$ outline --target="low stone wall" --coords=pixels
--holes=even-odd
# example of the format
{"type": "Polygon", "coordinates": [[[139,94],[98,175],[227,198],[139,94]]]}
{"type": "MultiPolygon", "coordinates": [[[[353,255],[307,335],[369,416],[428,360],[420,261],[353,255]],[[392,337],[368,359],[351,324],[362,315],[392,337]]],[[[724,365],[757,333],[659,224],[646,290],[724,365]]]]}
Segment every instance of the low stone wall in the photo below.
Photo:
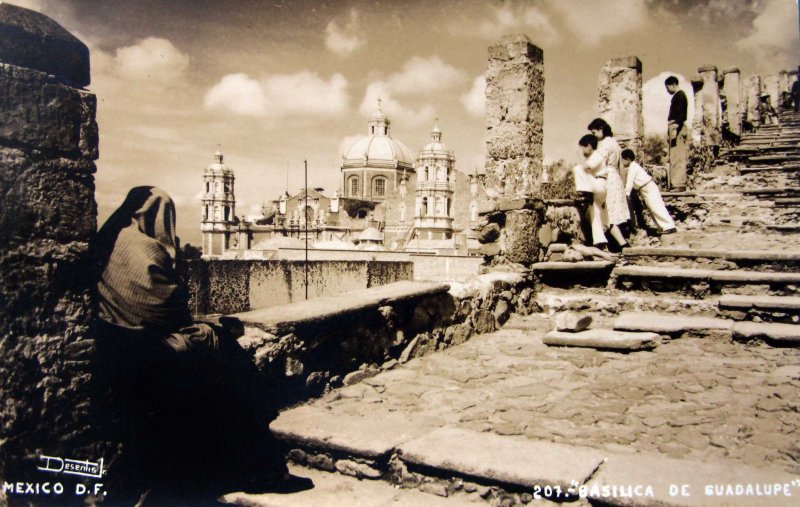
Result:
{"type": "MultiPolygon", "coordinates": [[[[182,274],[189,287],[190,295],[190,308],[195,315],[234,313],[291,303],[305,299],[305,263],[301,261],[261,260],[194,260],[186,262],[182,269],[182,274]]],[[[379,286],[398,281],[413,279],[413,264],[409,262],[377,261],[308,261],[308,297],[332,296],[353,290],[379,286]]]]}
{"type": "Polygon", "coordinates": [[[418,282],[400,282],[380,287],[271,308],[235,314],[245,324],[245,335],[238,340],[244,348],[252,352],[258,367],[271,381],[276,402],[283,406],[323,394],[333,388],[355,383],[409,360],[462,343],[474,334],[491,332],[502,326],[513,312],[527,314],[535,304],[531,278],[525,273],[495,272],[478,276],[466,283],[441,284],[418,282]]]}
{"type": "Polygon", "coordinates": [[[409,256],[414,265],[414,279],[421,281],[458,282],[464,282],[475,278],[479,273],[480,268],[483,262],[483,258],[478,256],[457,256],[435,255],[415,255],[413,254],[409,256]]]}

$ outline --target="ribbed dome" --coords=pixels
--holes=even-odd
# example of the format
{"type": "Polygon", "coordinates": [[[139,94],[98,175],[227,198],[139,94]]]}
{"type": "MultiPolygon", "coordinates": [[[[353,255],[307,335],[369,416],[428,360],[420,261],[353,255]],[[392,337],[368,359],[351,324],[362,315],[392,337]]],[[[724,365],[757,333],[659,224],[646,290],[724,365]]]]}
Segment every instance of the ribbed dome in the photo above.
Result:
{"type": "Polygon", "coordinates": [[[373,134],[359,139],[348,148],[343,155],[344,162],[344,166],[363,165],[366,163],[378,163],[382,165],[387,163],[393,165],[396,160],[398,166],[412,167],[414,158],[409,148],[399,141],[393,139],[387,135],[373,134]]]}
{"type": "Polygon", "coordinates": [[[405,144],[397,140],[392,139],[389,133],[390,120],[383,113],[379,99],[378,108],[368,122],[368,135],[357,140],[343,153],[343,167],[349,168],[356,167],[388,167],[395,168],[400,167],[409,169],[413,168],[414,156],[405,144]]]}

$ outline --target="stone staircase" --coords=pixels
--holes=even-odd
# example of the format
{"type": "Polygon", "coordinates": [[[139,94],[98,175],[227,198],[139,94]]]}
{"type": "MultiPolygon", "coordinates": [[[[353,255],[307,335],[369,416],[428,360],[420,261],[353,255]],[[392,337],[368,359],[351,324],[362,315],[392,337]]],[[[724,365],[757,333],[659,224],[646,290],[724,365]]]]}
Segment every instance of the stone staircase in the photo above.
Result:
{"type": "Polygon", "coordinates": [[[696,190],[678,193],[664,193],[665,202],[676,220],[678,232],[655,241],[648,237],[650,245],[627,247],[615,265],[596,261],[577,267],[580,276],[562,276],[557,271],[570,270],[567,264],[539,263],[533,267],[544,287],[536,301],[547,314],[568,310],[592,313],[598,326],[607,326],[619,331],[649,331],[673,335],[700,335],[712,330],[746,341],[758,339],[780,346],[800,344],[800,175],[800,114],[782,113],[780,126],[765,126],[743,137],[740,147],[724,150],[709,172],[696,178],[696,190]]]}

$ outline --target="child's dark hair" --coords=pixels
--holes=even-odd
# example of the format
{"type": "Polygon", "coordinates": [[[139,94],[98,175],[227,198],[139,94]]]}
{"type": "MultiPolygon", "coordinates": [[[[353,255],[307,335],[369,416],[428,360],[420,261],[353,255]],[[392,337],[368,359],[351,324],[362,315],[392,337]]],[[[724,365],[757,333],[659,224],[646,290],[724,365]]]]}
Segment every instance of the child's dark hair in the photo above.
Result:
{"type": "Polygon", "coordinates": [[[631,150],[630,149],[626,149],[621,152],[621,158],[627,160],[631,161],[635,161],[636,159],[635,153],[631,150]]]}
{"type": "Polygon", "coordinates": [[[613,133],[611,127],[606,121],[601,118],[596,118],[588,125],[587,130],[601,130],[604,137],[613,137],[613,133]]]}
{"type": "Polygon", "coordinates": [[[586,134],[580,139],[578,144],[581,146],[590,146],[594,149],[597,149],[597,139],[594,135],[590,134],[586,134]]]}
{"type": "Polygon", "coordinates": [[[672,75],[668,77],[667,77],[664,82],[666,86],[673,85],[678,85],[679,83],[678,79],[676,76],[672,75]]]}

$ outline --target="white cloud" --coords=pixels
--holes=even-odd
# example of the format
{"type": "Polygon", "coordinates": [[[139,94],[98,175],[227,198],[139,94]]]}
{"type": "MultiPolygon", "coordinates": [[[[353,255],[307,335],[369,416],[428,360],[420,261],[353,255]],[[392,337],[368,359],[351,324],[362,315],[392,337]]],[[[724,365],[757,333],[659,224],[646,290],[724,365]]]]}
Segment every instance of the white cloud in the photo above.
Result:
{"type": "Polygon", "coordinates": [[[644,83],[642,90],[643,94],[643,114],[645,134],[666,135],[666,127],[671,98],[664,85],[664,80],[672,74],[679,78],[679,88],[684,91],[688,100],[687,123],[691,124],[694,113],[694,107],[693,92],[691,84],[684,76],[673,72],[663,72],[644,83]]]}
{"type": "Polygon", "coordinates": [[[759,14],[754,18],[750,35],[736,42],[737,48],[752,54],[759,67],[759,71],[773,72],[783,68],[792,68],[797,62],[798,32],[797,28],[798,12],[797,2],[782,0],[765,0],[760,6],[759,14]]]}
{"type": "Polygon", "coordinates": [[[399,94],[422,94],[458,86],[463,81],[465,77],[462,71],[443,61],[437,55],[426,58],[414,56],[405,63],[400,72],[390,76],[387,83],[390,90],[399,94]]]}
{"type": "Polygon", "coordinates": [[[374,81],[367,86],[364,97],[358,110],[365,116],[370,116],[376,111],[378,103],[378,99],[381,99],[382,109],[387,116],[393,121],[397,120],[405,126],[416,126],[432,122],[434,117],[435,112],[433,106],[429,104],[424,104],[416,109],[403,105],[392,97],[391,87],[386,82],[380,81],[374,81]]]}
{"type": "Polygon", "coordinates": [[[483,116],[485,113],[485,96],[486,80],[484,75],[480,75],[474,79],[472,88],[460,97],[461,102],[469,113],[475,116],[483,116]]]}
{"type": "Polygon", "coordinates": [[[335,74],[327,81],[311,71],[301,71],[294,74],[276,74],[266,76],[260,80],[253,79],[243,73],[226,75],[207,92],[204,101],[206,108],[211,109],[226,110],[238,115],[279,118],[298,115],[311,115],[315,116],[336,114],[345,111],[349,102],[347,91],[348,81],[340,74],[335,74]]]}
{"type": "Polygon", "coordinates": [[[326,27],[325,31],[326,33],[325,44],[328,49],[339,56],[346,56],[353,52],[363,45],[364,41],[358,35],[359,31],[358,16],[358,12],[354,9],[350,9],[349,19],[344,28],[340,28],[336,20],[331,20],[326,27]]]}
{"type": "Polygon", "coordinates": [[[114,63],[117,74],[124,79],[139,81],[145,80],[152,83],[163,84],[173,84],[182,79],[189,64],[189,57],[177,49],[168,39],[150,37],[139,41],[136,45],[117,49],[114,63]]]}
{"type": "Polygon", "coordinates": [[[584,43],[590,45],[596,45],[605,37],[617,35],[635,31],[643,27],[648,21],[646,0],[604,0],[601,5],[592,0],[573,1],[567,2],[552,2],[553,7],[563,16],[565,24],[576,37],[584,43]]]}
{"type": "Polygon", "coordinates": [[[207,109],[226,109],[235,114],[246,116],[260,116],[265,114],[266,98],[259,82],[242,73],[225,75],[221,81],[212,87],[205,95],[204,103],[207,109]]]}
{"type": "MultiPolygon", "coordinates": [[[[482,38],[495,39],[505,34],[513,31],[528,30],[536,34],[534,43],[538,45],[547,45],[555,42],[559,39],[557,30],[553,26],[550,16],[539,7],[520,4],[510,1],[506,1],[501,6],[492,8],[491,16],[478,24],[476,31],[482,38]]],[[[459,32],[464,33],[464,27],[452,27],[459,32]]]]}

